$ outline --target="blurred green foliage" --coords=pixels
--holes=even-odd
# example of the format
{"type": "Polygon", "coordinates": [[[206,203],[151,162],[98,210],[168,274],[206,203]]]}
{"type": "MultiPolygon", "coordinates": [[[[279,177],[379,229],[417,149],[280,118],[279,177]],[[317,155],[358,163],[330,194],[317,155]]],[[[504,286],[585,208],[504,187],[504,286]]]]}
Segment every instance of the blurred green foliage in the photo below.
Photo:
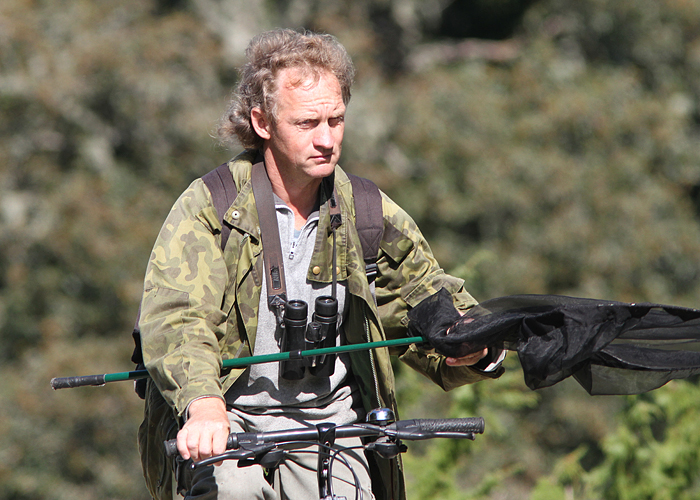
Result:
{"type": "MultiPolygon", "coordinates": [[[[245,45],[255,33],[274,26],[306,27],[335,34],[346,45],[359,70],[349,112],[343,166],[373,179],[416,218],[445,269],[464,278],[478,300],[513,293],[548,293],[698,306],[700,294],[700,3],[687,0],[536,0],[364,0],[348,3],[296,0],[251,3],[237,0],[58,1],[4,0],[0,6],[0,369],[0,499],[147,499],[134,438],[143,406],[128,383],[52,393],[50,377],[130,370],[130,331],[137,308],[144,269],[153,240],[173,201],[189,182],[235,154],[220,147],[211,137],[235,80],[245,45]]],[[[504,378],[443,394],[405,367],[396,366],[403,417],[485,416],[488,430],[474,442],[438,441],[413,445],[405,457],[410,499],[688,499],[700,497],[698,381],[682,381],[638,397],[589,397],[571,380],[535,393],[525,388],[515,355],[510,357],[504,378]]]]}

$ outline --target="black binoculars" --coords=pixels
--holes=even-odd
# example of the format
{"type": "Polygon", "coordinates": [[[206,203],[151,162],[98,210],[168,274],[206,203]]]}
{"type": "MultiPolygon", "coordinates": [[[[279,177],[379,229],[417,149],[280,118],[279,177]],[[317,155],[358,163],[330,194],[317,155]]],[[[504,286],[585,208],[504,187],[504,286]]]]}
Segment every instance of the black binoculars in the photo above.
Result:
{"type": "MultiPolygon", "coordinates": [[[[285,305],[285,309],[282,333],[281,350],[285,352],[294,352],[319,348],[336,347],[337,334],[338,300],[330,296],[321,296],[315,299],[313,319],[307,326],[308,306],[304,300],[290,300],[285,305]]],[[[281,377],[287,380],[298,380],[303,378],[306,367],[312,375],[320,377],[328,377],[334,373],[336,354],[326,354],[302,358],[286,360],[281,362],[281,377]]]]}

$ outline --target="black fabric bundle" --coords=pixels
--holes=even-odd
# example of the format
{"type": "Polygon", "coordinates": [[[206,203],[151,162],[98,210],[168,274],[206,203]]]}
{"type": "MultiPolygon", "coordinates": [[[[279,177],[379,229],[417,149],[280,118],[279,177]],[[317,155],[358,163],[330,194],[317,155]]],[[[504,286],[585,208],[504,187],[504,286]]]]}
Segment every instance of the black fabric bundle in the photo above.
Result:
{"type": "Polygon", "coordinates": [[[519,295],[496,298],[481,303],[462,316],[455,310],[450,294],[442,290],[409,311],[409,329],[412,335],[422,335],[439,353],[454,357],[460,357],[487,347],[502,346],[518,353],[527,386],[533,390],[552,385],[572,375],[592,395],[617,394],[637,394],[658,388],[671,380],[700,374],[700,310],[673,306],[645,303],[628,303],[550,295],[519,295]]]}

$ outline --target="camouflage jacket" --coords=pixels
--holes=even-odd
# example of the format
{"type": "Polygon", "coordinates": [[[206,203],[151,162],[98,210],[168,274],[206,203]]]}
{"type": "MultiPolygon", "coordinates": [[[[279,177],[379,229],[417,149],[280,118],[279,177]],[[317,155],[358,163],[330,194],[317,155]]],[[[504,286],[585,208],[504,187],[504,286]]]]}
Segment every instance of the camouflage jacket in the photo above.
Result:
{"type": "MultiPolygon", "coordinates": [[[[255,151],[245,151],[229,163],[238,192],[237,198],[224,216],[232,231],[224,251],[220,249],[221,226],[208,190],[201,179],[195,180],[175,203],[158,236],[147,269],[140,323],[144,361],[151,376],[165,400],[180,416],[193,399],[204,396],[221,397],[243,371],[239,369],[222,372],[222,360],[250,354],[255,341],[263,266],[259,224],[250,178],[255,151]]],[[[349,308],[344,328],[348,344],[405,337],[408,310],[443,287],[452,292],[457,309],[466,309],[477,303],[463,288],[463,281],[443,272],[415,223],[401,208],[383,194],[384,234],[380,247],[374,299],[367,280],[361,246],[354,224],[354,208],[350,181],[341,168],[337,166],[334,175],[323,182],[335,182],[343,223],[337,231],[337,263],[339,280],[347,280],[349,308]]],[[[500,375],[501,371],[486,374],[470,367],[447,367],[443,357],[434,352],[413,346],[360,351],[351,354],[352,370],[359,385],[365,408],[388,407],[397,411],[390,355],[398,355],[401,361],[423,373],[445,390],[500,375]]],[[[332,242],[328,204],[321,188],[320,215],[314,254],[308,273],[307,280],[328,283],[332,280],[331,267],[332,242]]],[[[403,496],[402,474],[381,474],[386,479],[394,477],[388,496],[395,498],[403,496]]]]}

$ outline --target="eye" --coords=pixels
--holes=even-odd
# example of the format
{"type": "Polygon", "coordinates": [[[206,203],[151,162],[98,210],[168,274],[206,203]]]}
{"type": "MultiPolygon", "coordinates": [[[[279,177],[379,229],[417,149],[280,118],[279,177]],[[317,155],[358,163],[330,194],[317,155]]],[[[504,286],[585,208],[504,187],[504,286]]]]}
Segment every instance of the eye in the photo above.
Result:
{"type": "Polygon", "coordinates": [[[314,119],[306,119],[298,122],[298,126],[305,129],[315,128],[318,124],[318,120],[314,119]]]}
{"type": "Polygon", "coordinates": [[[341,115],[339,116],[330,118],[329,120],[329,124],[331,127],[335,127],[343,123],[344,121],[344,117],[345,116],[341,115]]]}

